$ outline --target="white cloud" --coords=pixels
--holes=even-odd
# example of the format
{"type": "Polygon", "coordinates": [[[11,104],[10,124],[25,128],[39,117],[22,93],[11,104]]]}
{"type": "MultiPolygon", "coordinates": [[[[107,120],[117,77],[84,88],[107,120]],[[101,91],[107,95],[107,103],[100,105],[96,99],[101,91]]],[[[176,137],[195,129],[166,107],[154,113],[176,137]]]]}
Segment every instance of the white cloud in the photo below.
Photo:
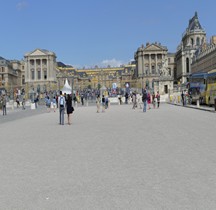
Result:
{"type": "Polygon", "coordinates": [[[112,67],[118,67],[124,64],[124,62],[119,60],[117,60],[114,58],[110,60],[106,59],[108,60],[103,60],[101,63],[102,66],[107,67],[108,65],[112,67]]]}
{"type": "Polygon", "coordinates": [[[27,1],[19,1],[21,2],[17,3],[16,7],[18,10],[22,10],[26,8],[28,5],[27,1]]]}

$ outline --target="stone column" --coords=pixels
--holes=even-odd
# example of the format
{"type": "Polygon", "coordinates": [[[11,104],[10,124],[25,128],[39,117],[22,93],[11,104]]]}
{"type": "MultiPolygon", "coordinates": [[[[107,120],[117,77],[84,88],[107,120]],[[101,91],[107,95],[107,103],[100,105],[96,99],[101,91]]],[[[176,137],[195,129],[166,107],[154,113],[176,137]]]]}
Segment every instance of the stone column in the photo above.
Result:
{"type": "Polygon", "coordinates": [[[145,69],[145,64],[144,53],[142,53],[142,77],[143,77],[145,69]]]}
{"type": "Polygon", "coordinates": [[[150,75],[152,71],[151,66],[151,54],[149,54],[149,73],[150,75]]]}
{"type": "Polygon", "coordinates": [[[29,61],[28,57],[26,57],[26,71],[25,69],[26,73],[26,76],[25,74],[26,79],[24,80],[29,81],[30,78],[29,78],[30,64],[30,59],[29,61]]]}
{"type": "Polygon", "coordinates": [[[155,62],[155,73],[158,74],[158,68],[157,64],[158,60],[157,62],[157,56],[158,54],[156,52],[155,57],[156,55],[155,62]]]}
{"type": "Polygon", "coordinates": [[[137,55],[138,63],[138,76],[140,76],[142,72],[142,53],[140,52],[139,51],[137,55]]]}
{"type": "Polygon", "coordinates": [[[36,64],[37,66],[36,61],[38,59],[34,59],[34,67],[35,65],[34,72],[34,82],[36,79],[36,75],[37,68],[36,64]]]}
{"type": "Polygon", "coordinates": [[[47,80],[51,79],[50,78],[50,57],[48,57],[47,62],[47,80]]]}
{"type": "MultiPolygon", "coordinates": [[[[41,64],[41,80],[44,80],[44,75],[43,68],[44,70],[43,65],[43,61],[41,64]]],[[[42,60],[43,60],[43,59],[42,58],[42,60]]]]}

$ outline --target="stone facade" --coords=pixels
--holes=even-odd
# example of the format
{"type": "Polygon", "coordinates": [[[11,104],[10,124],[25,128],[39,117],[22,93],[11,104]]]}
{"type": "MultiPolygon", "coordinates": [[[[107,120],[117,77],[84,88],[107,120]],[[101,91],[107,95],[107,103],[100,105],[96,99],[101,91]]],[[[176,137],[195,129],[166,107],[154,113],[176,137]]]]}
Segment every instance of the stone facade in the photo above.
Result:
{"type": "Polygon", "coordinates": [[[0,58],[0,90],[2,91],[6,91],[11,98],[13,98],[15,94],[18,89],[20,90],[24,88],[24,84],[23,77],[25,71],[24,70],[24,62],[22,61],[13,60],[11,61],[5,59],[1,57],[0,58]]]}
{"type": "Polygon", "coordinates": [[[186,83],[188,80],[188,78],[191,73],[191,66],[193,57],[197,49],[206,42],[206,33],[204,29],[201,26],[199,22],[197,12],[196,12],[194,16],[194,17],[189,20],[189,24],[185,32],[183,33],[181,43],[177,48],[176,57],[177,75],[177,79],[179,83],[186,83]]]}
{"type": "Polygon", "coordinates": [[[207,72],[212,70],[215,69],[216,69],[216,44],[215,40],[216,36],[213,36],[211,39],[211,40],[210,44],[205,44],[197,50],[194,57],[193,56],[193,61],[191,67],[191,73],[203,72],[207,72]]]}
{"type": "Polygon", "coordinates": [[[57,67],[58,72],[57,77],[60,89],[63,85],[66,77],[68,80],[69,84],[72,84],[72,79],[73,81],[73,85],[74,89],[82,89],[90,87],[96,89],[100,86],[104,86],[108,88],[111,88],[113,83],[116,83],[118,88],[124,88],[126,83],[130,83],[131,87],[136,88],[137,88],[135,80],[133,78],[134,73],[136,66],[135,64],[130,64],[119,67],[107,67],[101,68],[97,67],[89,69],[76,69],[72,67],[57,67]]]}
{"type": "Polygon", "coordinates": [[[135,74],[136,80],[137,79],[141,89],[146,88],[150,89],[155,92],[159,90],[161,94],[165,94],[169,92],[169,90],[173,88],[173,83],[175,64],[175,55],[171,53],[168,53],[168,51],[167,47],[163,46],[159,43],[156,42],[151,44],[147,43],[146,46],[142,45],[135,53],[134,57],[136,62],[136,70],[134,76],[135,74]]]}
{"type": "Polygon", "coordinates": [[[28,89],[30,88],[39,93],[43,93],[43,92],[51,90],[55,88],[55,90],[57,85],[56,82],[56,66],[57,68],[56,61],[56,54],[47,50],[37,49],[32,52],[28,53],[26,53],[24,57],[25,59],[25,80],[27,88],[28,89]]]}

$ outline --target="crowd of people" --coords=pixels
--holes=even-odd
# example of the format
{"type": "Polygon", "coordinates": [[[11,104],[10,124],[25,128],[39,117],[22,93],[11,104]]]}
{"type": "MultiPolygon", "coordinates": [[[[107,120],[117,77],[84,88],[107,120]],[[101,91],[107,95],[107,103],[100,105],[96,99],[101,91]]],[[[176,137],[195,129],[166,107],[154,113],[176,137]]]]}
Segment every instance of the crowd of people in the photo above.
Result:
{"type": "MultiPolygon", "coordinates": [[[[141,94],[134,92],[132,94],[132,102],[133,106],[132,109],[134,109],[138,107],[141,109],[143,109],[143,112],[145,112],[150,109],[153,108],[159,108],[160,104],[160,95],[158,90],[156,94],[153,91],[152,96],[149,90],[145,89],[144,90],[141,97],[141,94]],[[143,104],[143,108],[142,106],[143,104]]],[[[128,103],[128,99],[127,98],[126,103],[128,103]]]]}
{"type": "MultiPolygon", "coordinates": [[[[73,103],[74,101],[75,107],[78,101],[78,96],[81,100],[79,101],[83,107],[84,101],[88,99],[85,98],[92,97],[96,96],[96,107],[97,107],[96,111],[97,113],[101,112],[105,112],[105,109],[109,108],[110,103],[109,98],[109,94],[104,95],[100,96],[100,92],[95,91],[89,92],[81,92],[72,96],[72,94],[63,94],[61,90],[59,95],[46,94],[44,98],[44,102],[47,109],[47,112],[51,112],[52,109],[55,113],[58,108],[59,110],[59,124],[64,126],[65,122],[64,116],[67,114],[67,125],[71,125],[72,118],[71,116],[74,111],[73,103]]],[[[138,108],[143,109],[143,112],[146,112],[147,109],[155,108],[159,108],[160,104],[160,96],[159,92],[151,94],[149,90],[144,89],[141,95],[135,91],[130,94],[127,91],[124,96],[125,98],[124,103],[122,99],[123,97],[122,95],[118,95],[119,104],[132,104],[132,109],[138,108]]],[[[6,95],[2,95],[0,99],[2,106],[3,115],[6,115],[7,113],[6,107],[7,101],[6,95]]],[[[22,105],[22,109],[25,110],[25,97],[22,97],[22,99],[20,102],[20,97],[16,96],[17,109],[22,105]]],[[[39,95],[37,95],[32,102],[34,102],[36,108],[37,108],[40,100],[39,95]]]]}

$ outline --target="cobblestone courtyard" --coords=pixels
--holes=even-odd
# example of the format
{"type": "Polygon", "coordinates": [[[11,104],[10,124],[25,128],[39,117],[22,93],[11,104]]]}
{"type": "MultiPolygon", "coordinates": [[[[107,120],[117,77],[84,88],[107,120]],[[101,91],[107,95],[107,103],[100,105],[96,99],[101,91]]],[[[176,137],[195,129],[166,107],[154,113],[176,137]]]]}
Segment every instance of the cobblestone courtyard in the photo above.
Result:
{"type": "MultiPolygon", "coordinates": [[[[91,106],[75,108],[71,125],[58,126],[59,112],[48,113],[44,112],[4,123],[0,123],[1,136],[0,141],[0,209],[27,210],[62,210],[75,209],[108,210],[112,209],[133,210],[137,209],[158,210],[176,209],[180,210],[193,209],[199,210],[216,209],[216,137],[216,114],[209,112],[165,104],[161,104],[160,109],[150,110],[144,113],[139,109],[133,110],[131,105],[113,105],[104,113],[96,113],[96,107],[91,106]]],[[[4,120],[2,115],[0,121],[4,120]]]]}

